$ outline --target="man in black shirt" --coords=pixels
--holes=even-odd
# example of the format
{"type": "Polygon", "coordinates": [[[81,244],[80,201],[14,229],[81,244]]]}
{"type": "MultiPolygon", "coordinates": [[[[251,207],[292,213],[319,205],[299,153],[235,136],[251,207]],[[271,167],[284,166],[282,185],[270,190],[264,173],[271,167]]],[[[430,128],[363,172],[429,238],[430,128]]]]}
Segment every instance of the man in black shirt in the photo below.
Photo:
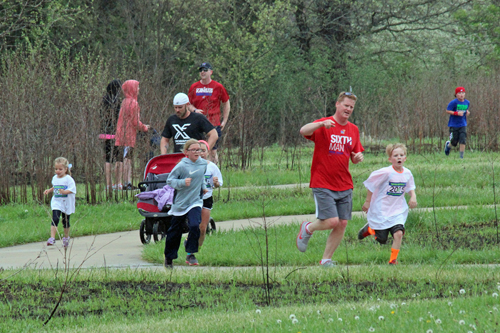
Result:
{"type": "Polygon", "coordinates": [[[185,141],[186,142],[191,138],[199,140],[204,139],[206,133],[206,139],[211,148],[218,139],[218,134],[215,128],[204,115],[189,111],[187,107],[190,103],[187,95],[183,93],[179,93],[174,97],[173,104],[174,104],[175,114],[169,117],[162,133],[161,146],[161,154],[166,154],[171,138],[174,142],[174,152],[182,152],[185,141]]]}

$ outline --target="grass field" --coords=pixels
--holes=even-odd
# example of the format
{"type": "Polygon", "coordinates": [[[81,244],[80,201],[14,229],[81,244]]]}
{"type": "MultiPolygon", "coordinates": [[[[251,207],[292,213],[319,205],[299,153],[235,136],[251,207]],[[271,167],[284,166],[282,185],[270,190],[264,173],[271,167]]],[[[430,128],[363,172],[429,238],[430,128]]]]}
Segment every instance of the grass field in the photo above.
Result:
{"type": "MultiPolygon", "coordinates": [[[[267,250],[265,233],[259,229],[219,232],[208,236],[198,258],[204,267],[177,269],[170,271],[89,269],[78,272],[59,269],[36,271],[20,271],[0,270],[0,332],[132,332],[150,330],[173,332],[416,332],[492,332],[499,329],[500,247],[496,201],[500,168],[500,154],[467,153],[465,160],[441,155],[409,155],[406,165],[415,175],[419,208],[428,207],[428,211],[410,211],[399,259],[401,264],[395,267],[387,265],[391,244],[381,246],[370,238],[359,241],[356,232],[367,221],[358,217],[349,222],[344,240],[333,257],[340,265],[327,271],[317,265],[327,237],[327,232],[315,233],[305,254],[296,250],[294,241],[299,225],[276,226],[269,229],[267,250]],[[67,276],[72,276],[54,317],[43,327],[57,301],[67,276]]],[[[215,207],[212,214],[216,221],[256,217],[285,215],[314,213],[314,203],[309,189],[276,189],[269,185],[307,182],[312,151],[307,147],[293,169],[285,169],[279,151],[271,151],[261,166],[256,160],[251,170],[223,170],[226,187],[215,193],[215,207]]],[[[133,200],[91,206],[78,203],[76,212],[72,217],[72,237],[138,229],[141,219],[133,200]]],[[[0,247],[45,240],[49,233],[50,206],[33,203],[0,206],[0,247]]],[[[354,210],[360,210],[366,194],[362,184],[371,171],[387,165],[386,156],[366,154],[364,163],[351,166],[354,183],[354,210]]],[[[163,243],[144,246],[143,258],[161,264],[163,243]]],[[[185,266],[182,260],[176,260],[174,266],[185,266]]],[[[179,254],[182,259],[185,254],[181,248],[179,254]]]]}

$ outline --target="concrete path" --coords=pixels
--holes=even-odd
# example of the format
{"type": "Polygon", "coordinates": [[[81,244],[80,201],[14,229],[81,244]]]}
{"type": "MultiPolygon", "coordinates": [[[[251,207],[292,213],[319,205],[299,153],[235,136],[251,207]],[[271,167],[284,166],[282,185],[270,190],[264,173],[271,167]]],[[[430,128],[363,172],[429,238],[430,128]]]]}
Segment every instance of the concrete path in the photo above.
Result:
{"type": "MultiPolygon", "coordinates": [[[[9,247],[0,249],[0,268],[7,269],[33,268],[40,269],[48,269],[67,265],[72,268],[80,267],[85,268],[97,267],[120,268],[145,268],[162,267],[147,262],[141,259],[143,246],[139,238],[139,230],[72,238],[70,245],[65,252],[59,239],[54,246],[46,246],[46,241],[9,247]]],[[[220,222],[216,223],[218,230],[240,229],[252,226],[257,227],[263,225],[263,218],[257,218],[220,222]]],[[[300,215],[296,216],[271,217],[266,219],[267,223],[276,225],[280,224],[299,223],[305,220],[314,220],[316,215],[300,215]]]]}
{"type": "MultiPolygon", "coordinates": [[[[25,268],[48,269],[57,267],[86,268],[98,267],[119,268],[161,268],[162,266],[151,264],[141,259],[143,246],[139,238],[139,230],[72,238],[70,246],[65,252],[59,239],[54,246],[46,246],[46,241],[5,248],[0,248],[0,269],[18,269],[25,268]]],[[[249,227],[257,227],[262,226],[264,222],[262,218],[247,219],[217,222],[217,230],[236,230],[249,227]]],[[[315,214],[305,215],[270,217],[265,219],[268,224],[275,225],[297,223],[304,221],[315,221],[315,214]]],[[[449,209],[464,209],[467,207],[442,207],[449,209]]],[[[353,216],[362,216],[363,212],[353,212],[353,216]]],[[[422,208],[415,211],[429,211],[433,208],[422,208]]]]}

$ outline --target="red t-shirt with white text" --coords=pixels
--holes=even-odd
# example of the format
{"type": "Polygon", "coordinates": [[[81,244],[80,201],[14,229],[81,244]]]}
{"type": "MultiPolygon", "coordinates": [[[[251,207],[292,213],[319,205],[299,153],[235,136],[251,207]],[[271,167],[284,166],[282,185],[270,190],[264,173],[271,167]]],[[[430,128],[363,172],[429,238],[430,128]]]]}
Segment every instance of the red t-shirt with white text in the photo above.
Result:
{"type": "Polygon", "coordinates": [[[204,110],[203,114],[207,117],[211,124],[215,126],[220,126],[220,112],[221,114],[220,106],[221,102],[225,103],[229,100],[229,96],[224,86],[216,81],[212,80],[209,84],[204,84],[199,81],[191,85],[188,93],[189,101],[195,108],[204,110]]]}
{"type": "MultiPolygon", "coordinates": [[[[315,145],[311,170],[311,175],[310,188],[322,188],[329,189],[333,191],[343,191],[354,188],[351,175],[349,171],[349,161],[351,157],[351,152],[357,153],[364,151],[359,139],[359,130],[357,126],[349,122],[343,126],[339,124],[335,120],[335,126],[328,129],[324,127],[319,128],[310,136],[305,136],[306,139],[313,141],[315,145]]],[[[313,122],[317,123],[334,117],[324,117],[313,122]]]]}

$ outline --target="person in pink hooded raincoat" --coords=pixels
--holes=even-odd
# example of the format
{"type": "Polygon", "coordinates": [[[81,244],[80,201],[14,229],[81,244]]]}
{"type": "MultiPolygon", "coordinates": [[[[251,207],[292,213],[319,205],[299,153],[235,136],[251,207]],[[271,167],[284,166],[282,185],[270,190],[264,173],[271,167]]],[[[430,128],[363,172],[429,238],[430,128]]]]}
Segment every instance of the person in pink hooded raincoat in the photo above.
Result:
{"type": "MultiPolygon", "coordinates": [[[[129,147],[128,150],[127,156],[130,160],[132,156],[132,150],[135,146],[137,130],[147,132],[150,126],[143,124],[140,120],[140,108],[137,100],[139,92],[139,82],[135,80],[128,80],[123,83],[122,88],[125,98],[122,102],[117,124],[115,142],[115,146],[120,147],[121,162],[119,159],[117,165],[120,180],[122,178],[123,170],[123,153],[125,147],[129,147]]],[[[122,189],[123,185],[121,183],[116,185],[116,189],[122,189]]]]}

